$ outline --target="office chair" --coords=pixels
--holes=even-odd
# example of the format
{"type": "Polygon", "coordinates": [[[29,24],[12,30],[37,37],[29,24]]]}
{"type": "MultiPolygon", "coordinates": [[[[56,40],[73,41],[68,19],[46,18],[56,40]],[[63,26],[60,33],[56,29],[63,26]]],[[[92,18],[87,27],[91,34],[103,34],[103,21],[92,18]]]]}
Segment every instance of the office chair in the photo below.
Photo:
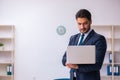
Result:
{"type": "Polygon", "coordinates": [[[59,78],[57,79],[53,79],[56,80],[71,80],[68,78],[59,78]]]}

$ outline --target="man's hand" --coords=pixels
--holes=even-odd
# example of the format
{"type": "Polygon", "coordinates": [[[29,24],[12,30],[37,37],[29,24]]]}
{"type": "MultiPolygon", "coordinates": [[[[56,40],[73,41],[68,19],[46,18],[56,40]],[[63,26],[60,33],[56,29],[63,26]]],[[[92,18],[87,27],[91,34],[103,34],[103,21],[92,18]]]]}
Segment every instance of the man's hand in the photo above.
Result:
{"type": "Polygon", "coordinates": [[[66,63],[66,66],[69,68],[78,69],[78,65],[76,64],[72,64],[66,63]]]}

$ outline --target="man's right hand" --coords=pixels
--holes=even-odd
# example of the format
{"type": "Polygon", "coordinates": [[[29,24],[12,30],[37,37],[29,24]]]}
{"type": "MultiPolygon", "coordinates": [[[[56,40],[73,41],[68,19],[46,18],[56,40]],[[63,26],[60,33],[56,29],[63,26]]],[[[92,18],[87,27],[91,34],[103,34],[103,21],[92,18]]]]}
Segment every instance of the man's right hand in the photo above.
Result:
{"type": "Polygon", "coordinates": [[[69,68],[78,69],[78,65],[76,64],[65,63],[67,64],[65,65],[69,68]]]}

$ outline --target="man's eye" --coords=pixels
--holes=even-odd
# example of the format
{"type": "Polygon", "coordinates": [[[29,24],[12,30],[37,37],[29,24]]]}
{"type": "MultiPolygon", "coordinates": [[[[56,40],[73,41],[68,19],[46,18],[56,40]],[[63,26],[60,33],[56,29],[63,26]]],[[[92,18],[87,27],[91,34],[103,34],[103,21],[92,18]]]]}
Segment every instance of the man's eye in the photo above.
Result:
{"type": "Polygon", "coordinates": [[[84,23],[85,25],[89,23],[87,22],[84,23]]]}

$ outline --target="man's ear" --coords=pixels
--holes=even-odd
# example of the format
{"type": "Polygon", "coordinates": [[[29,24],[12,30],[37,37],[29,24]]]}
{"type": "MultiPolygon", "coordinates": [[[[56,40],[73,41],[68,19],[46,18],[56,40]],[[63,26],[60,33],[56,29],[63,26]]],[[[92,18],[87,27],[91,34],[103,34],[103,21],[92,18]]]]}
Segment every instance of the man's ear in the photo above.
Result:
{"type": "Polygon", "coordinates": [[[90,24],[92,24],[92,20],[91,19],[90,24]]]}

